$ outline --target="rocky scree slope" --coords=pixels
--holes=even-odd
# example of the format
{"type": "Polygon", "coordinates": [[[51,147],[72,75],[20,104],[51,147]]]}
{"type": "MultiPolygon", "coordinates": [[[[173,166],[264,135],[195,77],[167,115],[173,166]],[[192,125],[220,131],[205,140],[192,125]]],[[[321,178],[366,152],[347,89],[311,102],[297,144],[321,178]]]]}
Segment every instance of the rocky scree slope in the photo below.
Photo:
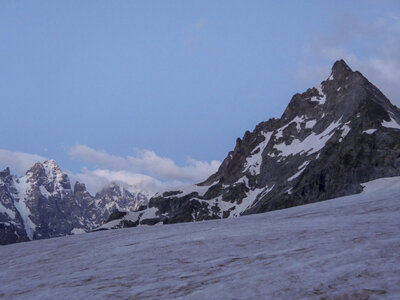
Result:
{"type": "Polygon", "coordinates": [[[72,190],[68,175],[63,173],[54,160],[49,160],[42,163],[37,163],[23,176],[19,178],[11,174],[8,168],[0,172],[0,244],[6,244],[23,241],[48,238],[85,232],[97,227],[106,221],[115,210],[128,212],[136,210],[147,205],[147,196],[141,193],[132,193],[116,184],[111,184],[92,197],[83,183],[76,182],[72,190]]]}
{"type": "Polygon", "coordinates": [[[311,88],[301,94],[295,94],[280,119],[272,119],[258,124],[252,132],[247,131],[242,139],[238,138],[234,150],[229,153],[217,172],[201,183],[158,194],[150,199],[148,209],[128,214],[119,220],[115,220],[101,227],[105,229],[136,226],[141,224],[172,223],[187,222],[232,217],[276,210],[361,192],[362,188],[361,183],[384,177],[400,176],[400,110],[385,97],[380,90],[367,80],[360,72],[352,70],[342,59],[334,63],[330,76],[317,87],[311,88]]]}

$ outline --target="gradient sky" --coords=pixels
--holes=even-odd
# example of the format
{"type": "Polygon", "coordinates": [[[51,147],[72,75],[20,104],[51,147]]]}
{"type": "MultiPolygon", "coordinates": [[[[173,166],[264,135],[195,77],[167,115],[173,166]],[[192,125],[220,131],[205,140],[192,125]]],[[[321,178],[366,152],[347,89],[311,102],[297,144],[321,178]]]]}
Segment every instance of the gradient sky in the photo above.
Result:
{"type": "Polygon", "coordinates": [[[215,170],[245,131],[254,129],[256,124],[271,117],[280,117],[293,94],[318,84],[329,76],[331,66],[336,59],[344,58],[353,69],[358,69],[383,91],[394,104],[400,105],[400,1],[0,1],[0,167],[11,166],[13,173],[22,173],[33,161],[43,158],[54,158],[62,168],[81,180],[96,181],[99,176],[131,180],[140,188],[142,180],[153,183],[151,189],[174,183],[199,181],[215,170]]]}

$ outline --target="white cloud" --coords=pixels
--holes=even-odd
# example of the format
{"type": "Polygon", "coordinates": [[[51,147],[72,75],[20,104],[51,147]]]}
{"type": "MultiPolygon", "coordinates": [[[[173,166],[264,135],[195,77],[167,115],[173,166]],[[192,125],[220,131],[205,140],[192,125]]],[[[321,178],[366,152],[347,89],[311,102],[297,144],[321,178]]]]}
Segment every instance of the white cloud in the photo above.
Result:
{"type": "Polygon", "coordinates": [[[78,145],[69,149],[68,154],[70,158],[86,162],[97,164],[102,166],[111,167],[119,169],[124,168],[125,164],[125,159],[120,157],[109,154],[104,151],[100,150],[96,150],[85,145],[78,145]]]}
{"type": "Polygon", "coordinates": [[[122,170],[134,173],[144,173],[154,177],[169,180],[197,182],[204,180],[218,169],[220,162],[215,160],[210,162],[200,161],[188,158],[186,166],[178,166],[172,159],[158,156],[155,152],[148,150],[137,150],[135,156],[121,157],[109,154],[102,150],[96,150],[85,145],[78,145],[71,148],[68,153],[70,158],[94,164],[98,168],[108,168],[114,170],[122,170]]]}
{"type": "Polygon", "coordinates": [[[132,191],[145,193],[149,196],[151,196],[157,192],[161,192],[183,184],[183,182],[177,181],[161,181],[147,175],[129,172],[127,171],[114,171],[106,169],[101,169],[89,170],[84,167],[80,173],[67,172],[72,182],[78,181],[85,184],[88,190],[92,195],[99,191],[105,186],[113,182],[117,183],[132,191]]]}
{"type": "Polygon", "coordinates": [[[38,155],[20,152],[15,152],[7,150],[0,149],[0,165],[1,169],[9,167],[12,173],[20,175],[24,174],[27,170],[31,168],[36,162],[42,162],[46,160],[46,158],[38,155]]]}
{"type": "Polygon", "coordinates": [[[362,73],[374,84],[395,104],[400,105],[400,16],[392,15],[367,23],[363,22],[352,15],[338,16],[336,24],[333,24],[335,29],[332,33],[322,37],[318,37],[304,48],[303,59],[300,63],[300,70],[297,74],[299,78],[309,84],[313,84],[324,79],[329,75],[331,67],[334,61],[343,58],[350,66],[354,70],[358,70],[362,73]]]}

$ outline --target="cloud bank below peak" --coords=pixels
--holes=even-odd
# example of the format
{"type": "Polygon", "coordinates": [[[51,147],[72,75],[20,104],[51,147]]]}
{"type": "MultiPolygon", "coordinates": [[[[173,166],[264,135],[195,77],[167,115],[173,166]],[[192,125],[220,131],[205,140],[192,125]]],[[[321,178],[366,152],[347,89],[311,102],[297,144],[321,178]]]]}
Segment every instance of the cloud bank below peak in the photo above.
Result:
{"type": "Polygon", "coordinates": [[[99,169],[110,169],[114,171],[124,171],[132,173],[143,173],[149,176],[155,177],[161,180],[174,181],[180,181],[199,182],[204,180],[213,173],[217,171],[221,163],[215,159],[210,162],[200,161],[188,157],[186,166],[178,166],[172,159],[158,156],[154,151],[141,149],[135,151],[135,155],[123,157],[110,154],[102,150],[97,150],[84,145],[77,145],[69,149],[68,154],[71,159],[80,161],[84,163],[90,163],[99,169]]]}
{"type": "Polygon", "coordinates": [[[114,171],[107,169],[98,169],[90,170],[84,167],[80,172],[76,173],[68,172],[67,173],[73,182],[78,181],[84,183],[91,194],[94,194],[110,183],[115,182],[129,190],[135,192],[140,192],[150,196],[154,195],[157,192],[159,192],[185,184],[184,182],[176,181],[161,181],[148,175],[129,172],[127,171],[114,171]]]}
{"type": "MultiPolygon", "coordinates": [[[[150,196],[155,193],[159,192],[187,184],[193,184],[204,180],[218,169],[220,162],[215,160],[208,162],[200,161],[188,158],[186,166],[178,166],[172,159],[158,156],[155,152],[148,150],[137,150],[134,156],[121,157],[113,155],[101,150],[97,150],[84,145],[78,145],[68,149],[68,155],[70,159],[79,161],[83,164],[79,172],[74,172],[67,169],[60,165],[61,169],[70,177],[72,186],[77,181],[84,183],[91,194],[98,192],[104,187],[112,182],[116,182],[121,185],[132,191],[145,193],[150,196]]],[[[9,167],[12,174],[20,176],[24,175],[36,162],[42,162],[49,159],[40,155],[0,149],[0,170],[9,167]]]]}

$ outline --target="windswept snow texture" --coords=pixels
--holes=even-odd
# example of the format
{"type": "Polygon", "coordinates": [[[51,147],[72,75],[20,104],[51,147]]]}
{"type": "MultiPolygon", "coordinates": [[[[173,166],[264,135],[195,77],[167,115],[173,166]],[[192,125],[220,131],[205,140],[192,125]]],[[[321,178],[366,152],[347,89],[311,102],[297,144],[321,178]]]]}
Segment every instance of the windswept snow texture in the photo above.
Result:
{"type": "Polygon", "coordinates": [[[200,299],[400,299],[400,177],[375,180],[367,184],[364,193],[278,211],[238,218],[162,226],[140,227],[43,240],[0,247],[0,297],[6,299],[150,299],[165,298],[200,299]]]}

